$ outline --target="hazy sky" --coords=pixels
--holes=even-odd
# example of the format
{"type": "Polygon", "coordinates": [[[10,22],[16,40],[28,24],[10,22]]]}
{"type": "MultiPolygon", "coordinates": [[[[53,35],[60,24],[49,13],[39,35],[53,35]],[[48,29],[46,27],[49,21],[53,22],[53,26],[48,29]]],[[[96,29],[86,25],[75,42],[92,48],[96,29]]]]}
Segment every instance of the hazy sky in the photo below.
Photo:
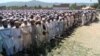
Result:
{"type": "MultiPolygon", "coordinates": [[[[75,3],[76,2],[77,3],[82,2],[89,3],[91,1],[89,0],[37,0],[40,1],[47,2],[51,2],[55,3],[53,2],[64,3],[75,3]]],[[[0,3],[2,3],[14,1],[24,1],[22,2],[32,1],[30,0],[0,0],[0,3]]],[[[97,0],[91,0],[92,2],[90,3],[95,3],[96,2],[97,4],[97,0]]]]}

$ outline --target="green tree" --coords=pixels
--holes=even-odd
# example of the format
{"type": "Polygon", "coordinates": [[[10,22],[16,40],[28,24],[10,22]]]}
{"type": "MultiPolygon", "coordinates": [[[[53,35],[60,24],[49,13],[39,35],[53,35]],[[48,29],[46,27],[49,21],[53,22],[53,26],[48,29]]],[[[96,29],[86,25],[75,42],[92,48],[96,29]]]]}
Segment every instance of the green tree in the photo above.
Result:
{"type": "Polygon", "coordinates": [[[81,5],[81,7],[86,7],[86,5],[81,5]]]}
{"type": "Polygon", "coordinates": [[[100,9],[100,5],[99,4],[97,8],[100,9]]]}
{"type": "Polygon", "coordinates": [[[6,9],[6,6],[1,6],[0,9],[6,9]]]}
{"type": "Polygon", "coordinates": [[[98,0],[98,4],[100,5],[100,0],[98,0]]]}
{"type": "Polygon", "coordinates": [[[40,9],[43,7],[40,5],[37,7],[40,9]]]}
{"type": "Polygon", "coordinates": [[[98,4],[96,3],[92,5],[92,7],[97,8],[98,8],[98,4]]]}
{"type": "Polygon", "coordinates": [[[26,5],[24,5],[24,7],[29,7],[26,5]]]}
{"type": "Polygon", "coordinates": [[[34,6],[34,9],[37,9],[37,6],[34,6]]]}
{"type": "Polygon", "coordinates": [[[71,9],[73,10],[77,8],[77,4],[75,3],[71,5],[70,8],[71,9]]]}

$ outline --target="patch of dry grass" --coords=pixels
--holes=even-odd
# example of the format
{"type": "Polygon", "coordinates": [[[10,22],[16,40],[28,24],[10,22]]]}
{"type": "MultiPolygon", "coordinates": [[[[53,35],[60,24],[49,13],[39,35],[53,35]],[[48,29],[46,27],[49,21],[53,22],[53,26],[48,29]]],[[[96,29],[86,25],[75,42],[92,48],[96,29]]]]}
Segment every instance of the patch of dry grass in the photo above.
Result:
{"type": "Polygon", "coordinates": [[[56,47],[51,51],[53,52],[48,53],[48,55],[46,56],[100,56],[100,22],[98,23],[94,23],[89,26],[85,26],[77,28],[74,33],[70,36],[69,37],[71,38],[66,38],[64,41],[63,39],[61,44],[60,42],[60,46],[56,47]]]}
{"type": "Polygon", "coordinates": [[[62,43],[60,48],[56,48],[51,51],[53,52],[48,53],[48,55],[46,56],[95,56],[99,55],[100,56],[99,54],[96,54],[92,52],[92,49],[88,48],[82,46],[81,43],[80,43],[76,41],[70,41],[69,39],[67,40],[66,38],[66,42],[64,39],[64,43],[62,43]]]}

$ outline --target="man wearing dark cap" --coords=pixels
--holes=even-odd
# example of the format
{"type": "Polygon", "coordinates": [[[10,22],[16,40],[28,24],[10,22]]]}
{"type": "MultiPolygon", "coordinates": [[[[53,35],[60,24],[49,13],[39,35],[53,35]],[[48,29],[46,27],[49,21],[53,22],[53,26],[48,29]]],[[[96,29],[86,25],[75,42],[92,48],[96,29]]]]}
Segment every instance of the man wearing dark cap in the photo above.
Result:
{"type": "Polygon", "coordinates": [[[3,39],[3,48],[4,48],[6,52],[6,56],[11,56],[15,53],[13,53],[14,51],[13,50],[14,44],[12,38],[12,34],[10,33],[12,33],[10,28],[8,28],[8,23],[6,19],[3,19],[2,22],[4,28],[5,29],[1,30],[0,34],[3,39]]]}

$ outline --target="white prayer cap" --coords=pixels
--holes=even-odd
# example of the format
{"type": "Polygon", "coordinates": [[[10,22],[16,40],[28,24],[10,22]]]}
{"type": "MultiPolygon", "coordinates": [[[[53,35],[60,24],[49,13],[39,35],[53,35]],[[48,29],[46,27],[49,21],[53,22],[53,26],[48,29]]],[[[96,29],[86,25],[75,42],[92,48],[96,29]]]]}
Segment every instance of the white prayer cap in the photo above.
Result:
{"type": "Polygon", "coordinates": [[[59,15],[59,19],[62,19],[61,15],[60,17],[59,15]]]}
{"type": "Polygon", "coordinates": [[[36,17],[40,17],[39,13],[38,15],[37,13],[36,17]]]}
{"type": "Polygon", "coordinates": [[[6,21],[8,19],[2,19],[2,21],[6,21]]]}
{"type": "Polygon", "coordinates": [[[11,15],[11,13],[8,13],[8,15],[11,15]]]}
{"type": "Polygon", "coordinates": [[[48,24],[48,21],[46,21],[46,24],[48,24]]]}
{"type": "Polygon", "coordinates": [[[55,16],[58,16],[56,13],[55,16]]]}
{"type": "Polygon", "coordinates": [[[47,17],[48,18],[49,18],[48,14],[47,17]]]}
{"type": "Polygon", "coordinates": [[[16,24],[20,24],[20,22],[19,21],[15,21],[16,24]]]}
{"type": "Polygon", "coordinates": [[[67,16],[68,14],[69,13],[64,14],[67,16]]]}
{"type": "Polygon", "coordinates": [[[14,18],[12,17],[8,18],[11,20],[14,18]]]}
{"type": "Polygon", "coordinates": [[[32,21],[34,19],[29,19],[29,21],[32,21]]]}
{"type": "Polygon", "coordinates": [[[24,21],[27,21],[27,19],[24,19],[24,21]]]}
{"type": "Polygon", "coordinates": [[[14,21],[18,19],[14,18],[13,21],[14,19],[14,21]]]}
{"type": "Polygon", "coordinates": [[[45,20],[45,18],[42,18],[42,20],[45,20]]]}
{"type": "Polygon", "coordinates": [[[36,21],[36,18],[35,17],[32,19],[36,21]]]}

